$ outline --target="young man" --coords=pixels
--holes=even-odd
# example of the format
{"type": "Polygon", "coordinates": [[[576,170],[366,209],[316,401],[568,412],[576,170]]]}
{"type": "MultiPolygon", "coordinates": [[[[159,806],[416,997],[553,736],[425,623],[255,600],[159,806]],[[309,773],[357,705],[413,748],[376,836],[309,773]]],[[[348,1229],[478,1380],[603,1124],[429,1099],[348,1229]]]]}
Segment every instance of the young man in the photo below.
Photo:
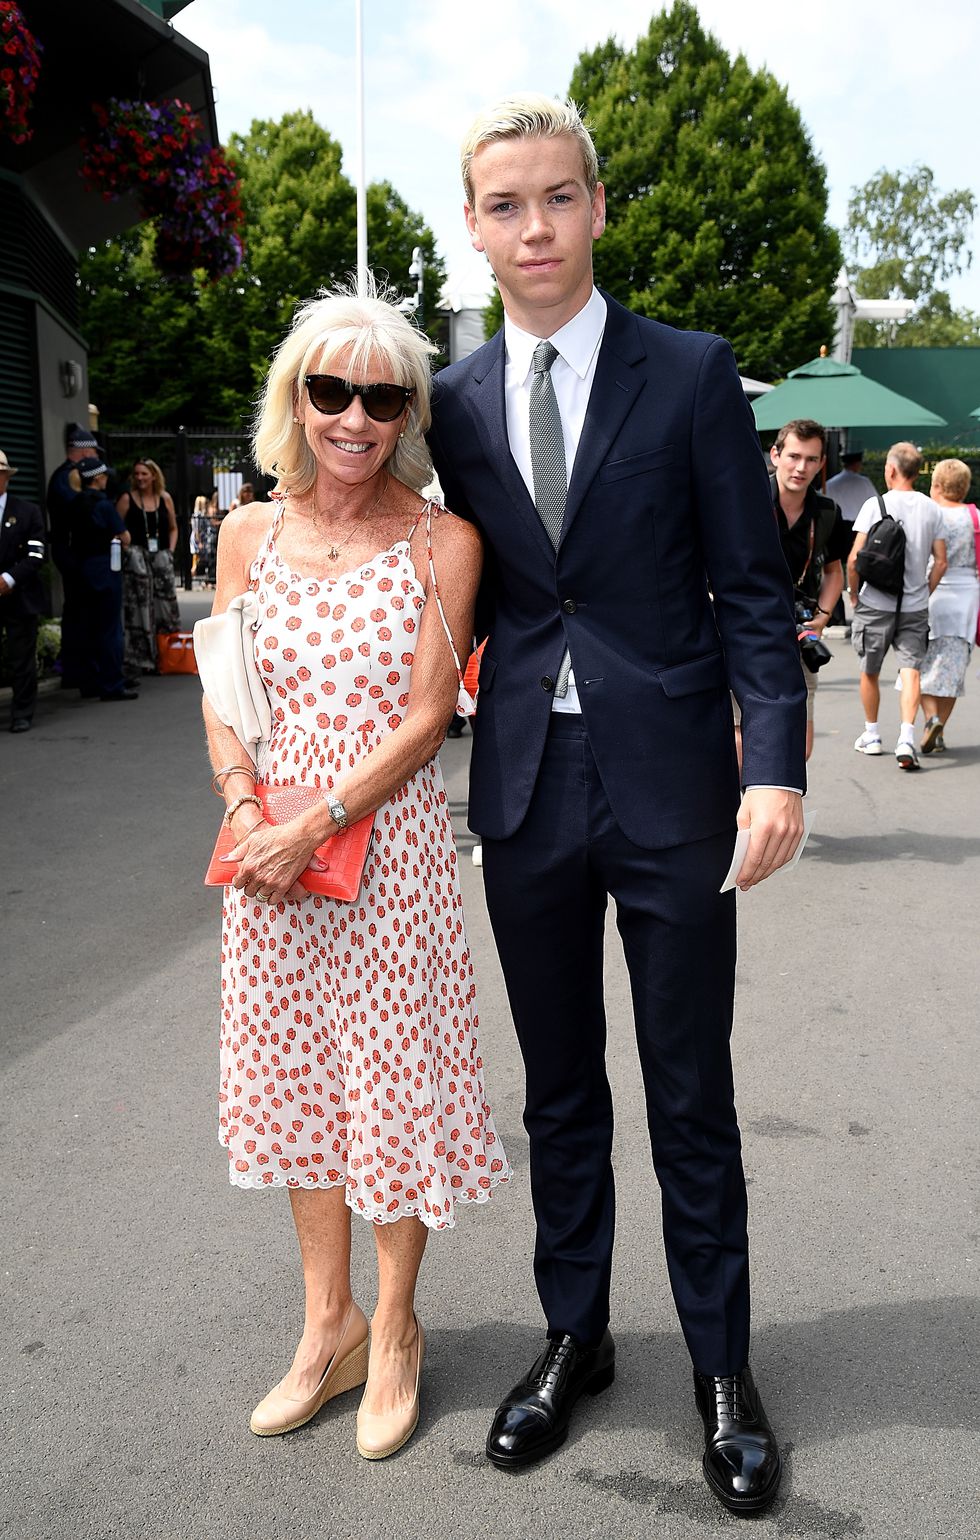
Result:
{"type": "MultiPolygon", "coordinates": [[[[816,491],[816,482],[825,464],[826,430],[814,420],[795,420],[782,426],[770,451],[774,501],[782,548],[794,587],[795,597],[813,616],[805,624],[805,634],[820,638],[842,593],[844,578],[842,563],[847,560],[851,544],[836,502],[816,491]]],[[[807,695],[806,758],[810,758],[813,748],[815,695],[818,681],[817,671],[808,667],[805,649],[800,650],[807,695]]]]}
{"type": "Polygon", "coordinates": [[[487,899],[524,1061],[536,1235],[535,1275],[549,1330],[542,1354],[502,1403],[489,1433],[486,1453],[497,1466],[523,1466],[562,1443],[578,1396],[606,1388],[615,1373],[608,1319],[614,1216],[611,1097],[604,1064],[603,921],[608,895],[614,896],[631,979],[655,1167],[662,1187],[667,1268],[695,1371],[695,1394],[705,1427],[704,1473],[717,1497],[736,1512],[762,1507],[777,1491],[781,1459],[748,1370],[749,1298],[745,1195],[729,1053],[735,962],[735,895],[719,895],[738,823],[751,832],[738,886],[749,889],[791,858],[801,836],[805,714],[789,584],[777,537],[764,462],[728,344],[713,336],[681,333],[633,315],[593,287],[591,249],[606,220],[594,146],[574,106],[537,96],[504,102],[475,122],[463,147],[465,214],[474,247],[488,256],[503,298],[506,325],[488,345],[437,377],[431,446],[449,507],[478,523],[488,546],[479,630],[485,636],[471,773],[470,824],[482,837],[487,899]],[[729,688],[742,706],[747,791],[740,805],[729,688]]]}
{"type": "Polygon", "coordinates": [[[866,725],[853,747],[867,756],[881,756],[883,748],[878,719],[880,701],[879,674],[890,647],[899,661],[901,687],[900,706],[900,735],[894,752],[899,767],[907,772],[920,769],[914,738],[914,724],[920,701],[920,669],[928,641],[928,598],[946,572],[947,560],[941,511],[931,499],[913,488],[922,463],[918,449],[909,442],[898,442],[888,450],[884,474],[887,489],[883,499],[887,512],[904,526],[906,538],[903,590],[900,607],[897,598],[866,581],[859,586],[857,559],[870,531],[882,516],[877,496],[866,501],[854,523],[854,540],[847,567],[850,598],[855,607],[852,625],[852,642],[861,660],[860,690],[866,725]]]}

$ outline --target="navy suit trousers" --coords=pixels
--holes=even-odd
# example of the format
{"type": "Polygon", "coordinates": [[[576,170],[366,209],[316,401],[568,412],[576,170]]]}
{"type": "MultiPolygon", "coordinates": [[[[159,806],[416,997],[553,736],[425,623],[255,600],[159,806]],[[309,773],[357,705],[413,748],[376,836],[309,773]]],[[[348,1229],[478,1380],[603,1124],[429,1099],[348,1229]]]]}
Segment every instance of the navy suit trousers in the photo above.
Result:
{"type": "Polygon", "coordinates": [[[738,1373],[748,1359],[749,1307],[747,1208],[730,1057],[736,946],[735,893],[717,893],[731,858],[736,829],[692,844],[650,851],[628,841],[611,814],[580,717],[554,714],[530,809],[518,831],[505,841],[484,840],[483,865],[488,905],[526,1071],[525,1125],[530,1139],[531,1189],[537,1227],[534,1274],[550,1332],[569,1333],[583,1343],[598,1342],[607,1324],[614,1231],[613,1108],[605,1065],[606,1028],[602,977],[604,918],[608,897],[613,897],[629,973],[654,1166],[661,1186],[664,1242],[672,1291],[693,1364],[704,1374],[738,1373]]]}

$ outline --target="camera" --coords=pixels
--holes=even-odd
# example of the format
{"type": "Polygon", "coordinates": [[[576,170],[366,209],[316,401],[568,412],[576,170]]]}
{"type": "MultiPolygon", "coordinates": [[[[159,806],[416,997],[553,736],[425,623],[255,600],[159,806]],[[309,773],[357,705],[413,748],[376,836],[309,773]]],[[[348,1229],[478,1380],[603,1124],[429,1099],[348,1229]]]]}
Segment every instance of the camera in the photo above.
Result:
{"type": "Polygon", "coordinates": [[[814,611],[811,602],[797,599],[795,603],[795,617],[802,662],[809,671],[815,673],[831,659],[833,653],[817,633],[807,629],[813,618],[814,611]]]}

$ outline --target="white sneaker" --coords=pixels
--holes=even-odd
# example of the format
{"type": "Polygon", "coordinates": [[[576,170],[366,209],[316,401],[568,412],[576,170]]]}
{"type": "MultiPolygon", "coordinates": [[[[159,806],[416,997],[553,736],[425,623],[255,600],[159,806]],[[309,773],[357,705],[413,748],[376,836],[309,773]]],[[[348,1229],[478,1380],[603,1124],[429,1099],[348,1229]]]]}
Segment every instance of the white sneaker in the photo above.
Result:
{"type": "Polygon", "coordinates": [[[881,737],[865,730],[855,741],[854,750],[870,756],[879,756],[883,754],[883,747],[881,737]]]}
{"type": "Polygon", "coordinates": [[[895,756],[900,769],[907,771],[916,771],[920,769],[918,755],[914,744],[906,742],[900,740],[895,749],[895,756]]]}

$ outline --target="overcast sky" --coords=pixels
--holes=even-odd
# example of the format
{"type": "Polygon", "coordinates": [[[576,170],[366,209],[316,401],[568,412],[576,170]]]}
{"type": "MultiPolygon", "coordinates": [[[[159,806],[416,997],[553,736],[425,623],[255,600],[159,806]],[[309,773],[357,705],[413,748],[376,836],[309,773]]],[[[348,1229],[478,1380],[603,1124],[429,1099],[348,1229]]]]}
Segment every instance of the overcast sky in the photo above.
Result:
{"type": "MultiPolygon", "coordinates": [[[[975,0],[933,0],[928,7],[905,0],[818,0],[799,8],[780,0],[700,0],[701,21],[732,54],[744,52],[753,67],[768,67],[796,103],[828,173],[831,220],[843,224],[850,189],[884,166],[893,171],[920,162],[932,167],[940,189],[977,188],[978,103],[970,67],[980,56],[980,9],[975,0]]],[[[631,47],[658,8],[647,0],[364,0],[367,180],[388,179],[433,229],[450,272],[478,274],[486,262],[471,253],[462,220],[457,148],[463,132],[477,110],[514,89],[564,94],[579,53],[613,35],[631,47]]],[[[343,146],[345,170],[354,177],[356,147],[354,87],[355,4],[349,0],[196,0],[176,17],[176,28],[209,52],[220,134],[246,131],[253,118],[279,118],[285,111],[308,108],[343,146]]],[[[955,302],[980,310],[980,264],[951,286],[955,302]]]]}

